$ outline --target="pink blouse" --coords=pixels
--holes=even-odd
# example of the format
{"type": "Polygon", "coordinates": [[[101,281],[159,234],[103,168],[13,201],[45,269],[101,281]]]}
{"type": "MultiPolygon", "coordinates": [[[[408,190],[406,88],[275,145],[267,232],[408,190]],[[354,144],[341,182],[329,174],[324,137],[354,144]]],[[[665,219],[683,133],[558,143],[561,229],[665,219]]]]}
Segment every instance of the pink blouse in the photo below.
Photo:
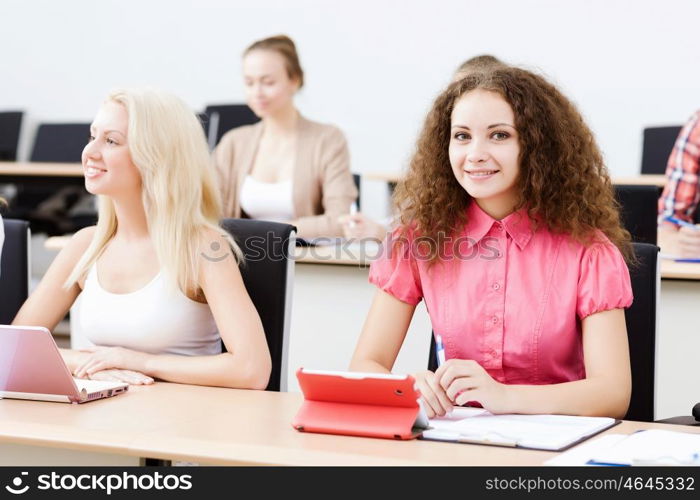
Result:
{"type": "Polygon", "coordinates": [[[580,321],[589,315],[606,310],[629,307],[632,302],[631,282],[627,266],[619,250],[601,232],[599,240],[586,247],[565,235],[555,234],[540,226],[534,229],[524,210],[497,221],[481,210],[475,202],[467,208],[468,221],[460,236],[448,245],[442,259],[430,269],[423,253],[427,247],[419,237],[410,237],[391,250],[391,239],[399,238],[397,229],[385,243],[383,254],[371,265],[369,280],[376,286],[400,300],[414,305],[424,298],[435,333],[441,335],[445,350],[445,359],[475,359],[497,381],[510,384],[549,384],[578,380],[585,377],[580,321]]]}

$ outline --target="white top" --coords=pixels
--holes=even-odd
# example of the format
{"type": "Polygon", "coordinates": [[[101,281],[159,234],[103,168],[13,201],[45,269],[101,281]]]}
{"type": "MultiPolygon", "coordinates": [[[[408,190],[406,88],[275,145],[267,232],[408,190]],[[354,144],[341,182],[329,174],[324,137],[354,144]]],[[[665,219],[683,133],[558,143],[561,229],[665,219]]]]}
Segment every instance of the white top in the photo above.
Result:
{"type": "Polygon", "coordinates": [[[294,217],[294,211],[292,195],[292,179],[285,181],[274,183],[270,183],[260,182],[249,175],[245,178],[241,188],[240,199],[241,209],[250,217],[254,219],[260,219],[278,222],[290,222],[294,217]]]}
{"type": "Polygon", "coordinates": [[[153,354],[210,355],[221,353],[221,340],[209,306],[190,299],[161,272],[146,285],[140,289],[131,293],[117,294],[104,290],[99,283],[96,265],[92,265],[86,279],[77,316],[78,329],[85,338],[94,344],[102,346],[117,346],[153,354]]]}

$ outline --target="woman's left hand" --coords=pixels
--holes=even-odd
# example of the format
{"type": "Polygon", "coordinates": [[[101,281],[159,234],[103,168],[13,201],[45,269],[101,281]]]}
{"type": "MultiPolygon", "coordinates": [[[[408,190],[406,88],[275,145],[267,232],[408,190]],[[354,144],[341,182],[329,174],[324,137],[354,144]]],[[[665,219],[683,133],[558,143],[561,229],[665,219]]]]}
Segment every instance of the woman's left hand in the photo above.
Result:
{"type": "Polygon", "coordinates": [[[110,369],[123,369],[144,372],[144,360],[145,354],[120,347],[109,347],[95,346],[81,349],[82,352],[89,353],[84,362],[75,370],[74,375],[79,378],[88,378],[93,374],[99,371],[110,369]]]}
{"type": "Polygon", "coordinates": [[[478,401],[483,408],[494,414],[509,412],[508,403],[509,390],[508,386],[494,380],[480,364],[473,360],[466,360],[452,359],[447,361],[436,370],[435,375],[447,395],[454,404],[460,406],[472,401],[478,401]]]}

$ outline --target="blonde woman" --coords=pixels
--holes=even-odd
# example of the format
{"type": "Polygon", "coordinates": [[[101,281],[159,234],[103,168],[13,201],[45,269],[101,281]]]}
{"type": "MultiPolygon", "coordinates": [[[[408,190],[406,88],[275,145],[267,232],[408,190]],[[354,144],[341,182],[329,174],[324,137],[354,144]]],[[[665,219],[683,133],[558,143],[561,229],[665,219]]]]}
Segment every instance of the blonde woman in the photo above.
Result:
{"type": "Polygon", "coordinates": [[[294,95],[303,86],[304,76],[294,42],[288,37],[281,35],[257,41],[247,48],[243,57],[243,73],[247,103],[261,121],[253,125],[238,127],[223,136],[213,155],[219,176],[225,217],[246,217],[292,223],[297,227],[299,237],[306,239],[343,236],[343,229],[337,217],[349,213],[357,194],[350,169],[349,151],[343,134],[336,126],[314,122],[303,117],[294,105],[294,95]]]}
{"type": "Polygon", "coordinates": [[[205,141],[199,121],[180,99],[154,90],[118,90],[107,96],[91,126],[91,137],[82,154],[86,189],[99,197],[98,223],[75,234],[16,316],[13,324],[40,325],[53,330],[80,294],[81,304],[74,320],[85,337],[97,347],[84,350],[61,350],[69,369],[78,377],[126,381],[135,384],[149,383],[156,379],[191,384],[258,389],[265,389],[272,367],[261,321],[246,291],[237,264],[240,251],[216,224],[221,210],[205,141]],[[222,354],[221,339],[228,351],[222,354]]]}

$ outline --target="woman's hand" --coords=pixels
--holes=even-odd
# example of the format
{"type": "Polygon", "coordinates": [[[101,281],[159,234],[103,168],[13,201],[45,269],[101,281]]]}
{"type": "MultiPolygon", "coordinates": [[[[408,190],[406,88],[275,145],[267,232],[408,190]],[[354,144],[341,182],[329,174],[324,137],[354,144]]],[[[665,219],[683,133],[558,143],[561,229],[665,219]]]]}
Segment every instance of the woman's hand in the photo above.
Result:
{"type": "Polygon", "coordinates": [[[339,217],[338,221],[342,226],[345,239],[363,239],[372,238],[382,241],[386,235],[387,229],[382,225],[363,214],[359,213],[344,215],[339,217]]]}
{"type": "Polygon", "coordinates": [[[102,370],[94,373],[88,377],[92,380],[109,381],[127,383],[133,385],[148,385],[153,383],[154,379],[137,371],[116,369],[108,369],[106,370],[102,370]]]}
{"type": "Polygon", "coordinates": [[[452,403],[439,383],[439,380],[432,371],[426,370],[412,374],[416,381],[416,385],[421,393],[421,398],[424,404],[424,408],[429,419],[437,416],[443,416],[452,411],[452,403]]]}
{"type": "Polygon", "coordinates": [[[700,225],[698,225],[694,228],[683,226],[678,231],[678,243],[680,256],[686,258],[700,258],[700,225]]]}
{"type": "Polygon", "coordinates": [[[479,402],[483,408],[494,414],[509,412],[508,398],[509,392],[508,386],[494,380],[478,362],[471,360],[450,359],[436,370],[435,377],[448,398],[454,404],[460,406],[472,401],[479,402]]]}
{"type": "Polygon", "coordinates": [[[80,351],[88,354],[74,371],[74,375],[79,378],[90,378],[97,372],[110,369],[117,369],[130,370],[140,372],[144,372],[146,354],[119,347],[106,347],[96,346],[83,349],[80,351]]]}

